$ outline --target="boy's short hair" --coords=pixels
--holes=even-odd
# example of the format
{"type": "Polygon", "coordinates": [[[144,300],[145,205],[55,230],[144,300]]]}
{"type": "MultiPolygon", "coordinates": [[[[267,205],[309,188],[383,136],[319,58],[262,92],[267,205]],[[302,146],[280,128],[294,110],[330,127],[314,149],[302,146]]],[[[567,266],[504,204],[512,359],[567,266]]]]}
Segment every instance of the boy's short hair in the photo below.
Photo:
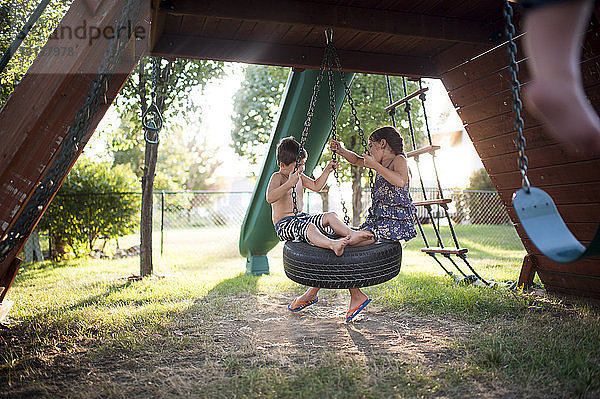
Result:
{"type": "MultiPolygon", "coordinates": [[[[282,138],[277,147],[277,162],[286,165],[288,165],[295,162],[298,156],[300,145],[295,139],[296,138],[289,136],[291,137],[282,138]]],[[[307,152],[303,148],[300,159],[303,159],[307,157],[307,152]]]]}

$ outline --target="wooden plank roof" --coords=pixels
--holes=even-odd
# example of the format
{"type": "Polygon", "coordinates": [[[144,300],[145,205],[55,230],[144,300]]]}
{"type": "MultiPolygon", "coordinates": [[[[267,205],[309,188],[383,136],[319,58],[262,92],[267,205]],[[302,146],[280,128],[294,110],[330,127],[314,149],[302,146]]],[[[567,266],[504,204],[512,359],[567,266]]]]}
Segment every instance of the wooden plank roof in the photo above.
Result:
{"type": "Polygon", "coordinates": [[[488,0],[477,2],[462,0],[400,0],[358,1],[318,0],[309,1],[283,0],[276,2],[268,0],[173,0],[161,2],[154,0],[151,49],[154,55],[228,61],[318,69],[325,44],[324,30],[331,27],[334,31],[334,41],[346,71],[427,77],[439,77],[442,72],[449,69],[449,65],[440,65],[435,59],[459,44],[464,60],[479,54],[486,48],[491,48],[502,36],[502,2],[488,0]]]}

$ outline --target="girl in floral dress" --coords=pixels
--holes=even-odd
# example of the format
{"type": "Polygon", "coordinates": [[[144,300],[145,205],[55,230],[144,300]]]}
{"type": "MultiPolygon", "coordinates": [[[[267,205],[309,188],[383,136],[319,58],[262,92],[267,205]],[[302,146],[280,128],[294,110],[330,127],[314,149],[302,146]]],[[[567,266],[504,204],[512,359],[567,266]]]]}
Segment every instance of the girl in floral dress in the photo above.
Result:
{"type": "MultiPolygon", "coordinates": [[[[375,237],[363,241],[358,245],[365,245],[370,244],[378,240],[398,242],[402,240],[407,241],[417,236],[414,224],[415,209],[409,191],[409,171],[404,151],[403,139],[394,127],[384,126],[373,131],[369,138],[369,153],[365,153],[360,156],[353,152],[344,148],[340,142],[333,140],[330,145],[330,149],[336,152],[350,163],[357,166],[363,166],[374,170],[376,174],[373,186],[373,203],[364,222],[358,229],[372,232],[375,237]]],[[[350,306],[346,316],[346,322],[351,321],[371,300],[358,288],[354,288],[349,290],[351,295],[350,306]]],[[[292,311],[299,311],[316,302],[319,288],[312,287],[289,304],[288,309],[292,311]]]]}

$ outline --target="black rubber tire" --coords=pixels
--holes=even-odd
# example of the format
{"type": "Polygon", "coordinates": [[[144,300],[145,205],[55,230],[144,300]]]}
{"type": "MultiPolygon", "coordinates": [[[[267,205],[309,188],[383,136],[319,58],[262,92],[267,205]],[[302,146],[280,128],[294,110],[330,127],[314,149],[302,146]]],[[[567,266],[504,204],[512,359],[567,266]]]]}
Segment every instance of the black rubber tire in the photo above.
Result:
{"type": "Polygon", "coordinates": [[[400,272],[402,253],[402,247],[400,243],[381,243],[358,247],[346,247],[342,256],[336,256],[332,250],[318,247],[306,243],[289,241],[284,244],[283,256],[284,271],[290,279],[300,284],[312,287],[341,289],[346,288],[359,288],[379,284],[394,278],[400,272]]]}

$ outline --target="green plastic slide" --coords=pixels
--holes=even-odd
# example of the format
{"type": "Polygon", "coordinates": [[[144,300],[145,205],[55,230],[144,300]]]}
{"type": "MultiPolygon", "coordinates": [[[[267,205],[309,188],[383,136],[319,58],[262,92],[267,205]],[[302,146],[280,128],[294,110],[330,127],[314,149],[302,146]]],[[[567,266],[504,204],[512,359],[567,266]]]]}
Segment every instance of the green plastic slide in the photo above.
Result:
{"type": "MultiPolygon", "coordinates": [[[[275,233],[271,218],[271,206],[267,203],[265,198],[267,186],[271,175],[279,169],[276,160],[276,148],[281,138],[293,136],[300,142],[314,85],[318,75],[319,71],[315,70],[305,70],[301,72],[291,72],[288,78],[282,101],[276,126],[271,136],[270,146],[261,173],[257,180],[245,218],[240,231],[239,250],[241,255],[247,258],[247,273],[258,274],[265,274],[269,272],[268,260],[266,255],[279,241],[275,233]]],[[[317,99],[305,147],[308,155],[304,173],[310,175],[315,167],[328,140],[331,126],[331,114],[329,102],[329,88],[326,73],[317,99]]],[[[339,74],[335,71],[334,75],[336,99],[336,116],[345,97],[344,87],[339,78],[339,74]]],[[[345,73],[346,82],[350,83],[353,73],[345,73]]]]}

